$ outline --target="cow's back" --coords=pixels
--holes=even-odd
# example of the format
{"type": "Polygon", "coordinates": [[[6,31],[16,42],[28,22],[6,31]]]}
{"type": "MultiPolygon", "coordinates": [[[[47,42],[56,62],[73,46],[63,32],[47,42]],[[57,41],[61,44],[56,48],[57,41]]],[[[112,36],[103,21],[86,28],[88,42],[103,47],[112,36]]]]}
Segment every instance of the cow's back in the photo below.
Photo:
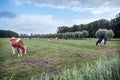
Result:
{"type": "Polygon", "coordinates": [[[13,47],[20,47],[24,46],[24,45],[21,39],[19,38],[12,38],[11,37],[10,42],[13,47]]]}

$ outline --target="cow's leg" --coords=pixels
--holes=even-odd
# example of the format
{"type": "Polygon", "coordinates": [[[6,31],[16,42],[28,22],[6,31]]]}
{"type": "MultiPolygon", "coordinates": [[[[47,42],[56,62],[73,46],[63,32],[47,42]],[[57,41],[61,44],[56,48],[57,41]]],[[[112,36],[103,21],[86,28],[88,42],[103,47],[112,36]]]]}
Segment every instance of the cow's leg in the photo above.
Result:
{"type": "Polygon", "coordinates": [[[21,49],[17,48],[18,53],[18,57],[20,57],[20,50],[21,49]]]}
{"type": "Polygon", "coordinates": [[[101,45],[104,45],[105,41],[104,39],[101,41],[101,45]]]}
{"type": "Polygon", "coordinates": [[[24,46],[22,47],[21,48],[22,53],[26,54],[26,46],[24,46]]]}
{"type": "Polygon", "coordinates": [[[98,42],[96,42],[96,46],[98,46],[98,42]]]}
{"type": "Polygon", "coordinates": [[[104,43],[101,43],[102,46],[104,46],[104,43]]]}
{"type": "Polygon", "coordinates": [[[27,46],[25,46],[25,53],[26,55],[26,50],[27,46]]]}
{"type": "Polygon", "coordinates": [[[21,58],[22,57],[22,53],[20,53],[21,58]]]}
{"type": "Polygon", "coordinates": [[[19,47],[18,49],[17,47],[17,52],[20,53],[19,47]]]}
{"type": "Polygon", "coordinates": [[[19,47],[19,56],[22,56],[22,51],[19,47]]]}
{"type": "Polygon", "coordinates": [[[19,47],[20,55],[21,57],[22,55],[22,51],[19,47]]]}
{"type": "Polygon", "coordinates": [[[18,57],[22,56],[22,53],[18,53],[18,57]]]}
{"type": "Polygon", "coordinates": [[[10,47],[12,48],[13,56],[15,53],[15,48],[14,47],[10,47]]]}
{"type": "Polygon", "coordinates": [[[106,45],[106,41],[105,40],[104,45],[106,45]]]}
{"type": "Polygon", "coordinates": [[[18,53],[18,57],[20,57],[20,53],[18,53]]]}
{"type": "Polygon", "coordinates": [[[18,53],[18,57],[22,56],[22,53],[18,53]]]}

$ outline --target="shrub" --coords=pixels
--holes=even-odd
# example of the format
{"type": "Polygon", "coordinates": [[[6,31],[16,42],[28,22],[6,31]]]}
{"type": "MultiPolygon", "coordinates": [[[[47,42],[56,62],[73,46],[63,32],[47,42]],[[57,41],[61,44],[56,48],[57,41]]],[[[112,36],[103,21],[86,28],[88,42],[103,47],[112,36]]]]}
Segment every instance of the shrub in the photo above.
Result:
{"type": "Polygon", "coordinates": [[[106,37],[110,40],[114,35],[114,34],[112,30],[108,30],[106,33],[106,37]]]}
{"type": "Polygon", "coordinates": [[[98,37],[105,36],[107,31],[107,29],[100,29],[96,31],[95,36],[98,37]]]}
{"type": "Polygon", "coordinates": [[[83,32],[83,36],[84,38],[88,37],[89,34],[88,31],[84,30],[81,32],[83,32]]]}
{"type": "Polygon", "coordinates": [[[104,29],[100,29],[96,31],[95,36],[98,37],[99,37],[103,36],[109,39],[113,37],[114,35],[113,31],[111,30],[104,29]]]}

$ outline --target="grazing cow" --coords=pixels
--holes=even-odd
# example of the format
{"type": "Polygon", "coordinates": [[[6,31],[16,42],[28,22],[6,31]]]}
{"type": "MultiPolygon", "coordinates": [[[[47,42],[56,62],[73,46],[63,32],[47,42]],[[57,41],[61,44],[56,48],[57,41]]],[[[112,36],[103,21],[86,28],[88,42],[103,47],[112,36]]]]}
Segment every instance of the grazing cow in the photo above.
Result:
{"type": "Polygon", "coordinates": [[[105,37],[101,37],[101,39],[100,37],[96,43],[96,46],[98,46],[98,44],[106,45],[107,39],[105,37]]]}
{"type": "Polygon", "coordinates": [[[20,38],[11,38],[10,40],[10,44],[14,55],[15,53],[15,49],[17,49],[18,53],[18,57],[21,56],[23,55],[21,54],[26,54],[26,47],[23,42],[20,38]]]}
{"type": "Polygon", "coordinates": [[[48,38],[48,42],[51,43],[52,42],[52,38],[48,38]]]}

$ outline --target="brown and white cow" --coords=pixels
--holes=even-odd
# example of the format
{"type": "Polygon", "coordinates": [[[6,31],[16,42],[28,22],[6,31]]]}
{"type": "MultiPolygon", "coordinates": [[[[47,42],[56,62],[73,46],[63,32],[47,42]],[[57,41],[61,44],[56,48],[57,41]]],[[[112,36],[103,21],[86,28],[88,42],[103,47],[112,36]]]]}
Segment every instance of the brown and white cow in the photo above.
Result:
{"type": "Polygon", "coordinates": [[[21,56],[23,55],[21,54],[26,54],[26,47],[23,42],[20,38],[14,38],[14,37],[10,39],[10,44],[14,55],[15,53],[16,48],[18,52],[18,57],[21,56]]]}
{"type": "Polygon", "coordinates": [[[51,43],[53,39],[52,38],[48,38],[48,42],[51,43]]]}

